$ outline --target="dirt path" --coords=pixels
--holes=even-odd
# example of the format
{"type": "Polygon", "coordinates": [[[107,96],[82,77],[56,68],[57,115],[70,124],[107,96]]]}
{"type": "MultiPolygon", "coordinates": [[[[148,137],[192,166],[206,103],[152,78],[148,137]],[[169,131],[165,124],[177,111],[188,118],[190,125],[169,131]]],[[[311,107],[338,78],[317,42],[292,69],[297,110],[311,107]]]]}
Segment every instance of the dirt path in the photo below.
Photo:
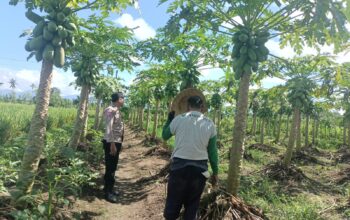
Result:
{"type": "MultiPolygon", "coordinates": [[[[116,189],[122,194],[118,197],[118,201],[115,205],[104,200],[104,196],[102,192],[102,178],[99,182],[99,188],[91,193],[92,195],[85,196],[76,202],[73,209],[78,219],[128,220],[150,219],[154,220],[163,219],[162,214],[164,207],[165,192],[166,188],[164,183],[156,179],[140,181],[143,178],[153,176],[167,164],[167,160],[166,156],[143,156],[150,148],[145,147],[143,143],[144,136],[137,132],[127,127],[125,140],[123,146],[123,150],[121,153],[118,168],[116,175],[116,189]]],[[[103,172],[103,166],[101,172],[103,172]]]]}

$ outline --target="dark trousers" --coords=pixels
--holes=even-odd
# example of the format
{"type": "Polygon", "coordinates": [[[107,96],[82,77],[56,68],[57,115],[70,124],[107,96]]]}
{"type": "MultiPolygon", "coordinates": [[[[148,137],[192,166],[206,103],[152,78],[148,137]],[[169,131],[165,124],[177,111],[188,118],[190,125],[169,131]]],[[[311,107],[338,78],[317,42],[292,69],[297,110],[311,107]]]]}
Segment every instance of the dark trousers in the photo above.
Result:
{"type": "Polygon", "coordinates": [[[110,155],[110,149],[111,143],[107,143],[104,139],[103,141],[103,145],[105,154],[105,165],[104,184],[104,191],[107,192],[111,192],[113,189],[115,182],[115,173],[117,168],[119,157],[119,155],[122,145],[121,143],[115,143],[116,145],[117,151],[115,155],[114,156],[110,155]]]}
{"type": "Polygon", "coordinates": [[[164,215],[165,219],[170,220],[174,220],[178,218],[182,207],[184,204],[184,220],[192,220],[196,219],[197,211],[199,207],[200,198],[205,186],[206,178],[202,175],[203,170],[199,168],[192,166],[187,166],[178,170],[170,171],[168,183],[166,204],[165,206],[164,215]]]}

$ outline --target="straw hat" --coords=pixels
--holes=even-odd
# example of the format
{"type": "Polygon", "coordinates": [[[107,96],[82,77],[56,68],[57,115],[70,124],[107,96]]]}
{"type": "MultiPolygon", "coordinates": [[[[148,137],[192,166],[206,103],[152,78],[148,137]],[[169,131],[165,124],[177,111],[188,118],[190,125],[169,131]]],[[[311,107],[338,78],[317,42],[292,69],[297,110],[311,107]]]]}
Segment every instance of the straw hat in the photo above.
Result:
{"type": "Polygon", "coordinates": [[[205,98],[205,97],[201,91],[195,88],[189,88],[180,92],[174,99],[172,103],[171,110],[176,112],[174,113],[177,115],[184,113],[188,111],[188,106],[187,101],[189,97],[194,96],[198,96],[202,99],[203,103],[203,113],[207,112],[207,104],[205,98]]]}

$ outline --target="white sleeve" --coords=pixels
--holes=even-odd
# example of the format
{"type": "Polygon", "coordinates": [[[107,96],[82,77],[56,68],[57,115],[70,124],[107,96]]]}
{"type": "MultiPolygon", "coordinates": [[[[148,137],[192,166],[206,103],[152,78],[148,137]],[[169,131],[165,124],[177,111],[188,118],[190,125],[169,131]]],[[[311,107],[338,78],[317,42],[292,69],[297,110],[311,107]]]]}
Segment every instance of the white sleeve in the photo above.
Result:
{"type": "Polygon", "coordinates": [[[174,136],[176,134],[176,130],[178,126],[176,125],[178,125],[179,117],[175,117],[170,124],[169,128],[170,126],[170,131],[174,136]]]}
{"type": "Polygon", "coordinates": [[[212,138],[217,135],[216,127],[214,123],[212,125],[212,129],[210,130],[212,130],[210,138],[212,138]]]}

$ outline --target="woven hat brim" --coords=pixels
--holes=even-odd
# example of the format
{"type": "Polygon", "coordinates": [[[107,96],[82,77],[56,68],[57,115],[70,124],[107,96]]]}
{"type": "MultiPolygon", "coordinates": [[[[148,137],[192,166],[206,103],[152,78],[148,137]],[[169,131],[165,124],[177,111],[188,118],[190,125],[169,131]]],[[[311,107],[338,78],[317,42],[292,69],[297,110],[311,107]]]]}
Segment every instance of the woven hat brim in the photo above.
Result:
{"type": "Polygon", "coordinates": [[[207,112],[207,105],[205,97],[201,91],[197,89],[193,88],[189,88],[180,92],[174,99],[172,103],[171,110],[176,112],[174,113],[177,115],[187,112],[188,105],[187,102],[188,98],[192,96],[198,96],[202,99],[203,103],[203,113],[207,112]]]}

